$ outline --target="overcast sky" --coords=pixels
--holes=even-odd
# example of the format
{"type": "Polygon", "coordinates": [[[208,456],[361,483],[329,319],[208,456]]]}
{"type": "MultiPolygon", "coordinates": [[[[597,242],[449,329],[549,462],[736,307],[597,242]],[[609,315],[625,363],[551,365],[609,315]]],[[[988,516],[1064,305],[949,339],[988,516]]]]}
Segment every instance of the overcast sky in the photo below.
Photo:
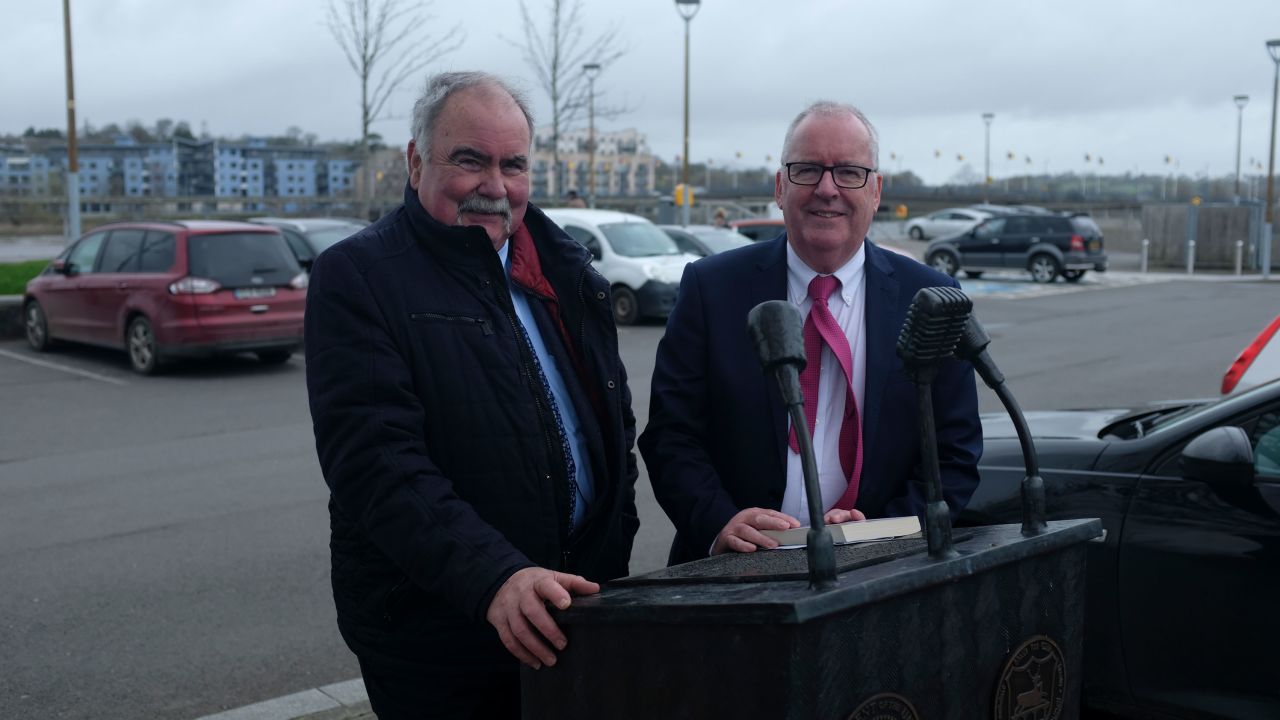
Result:
{"type": "MultiPolygon", "coordinates": [[[[984,111],[996,114],[991,129],[992,174],[997,178],[1025,171],[1027,155],[1037,172],[1097,172],[1099,155],[1106,173],[1167,171],[1164,156],[1174,156],[1183,175],[1234,173],[1237,112],[1232,95],[1251,96],[1243,115],[1243,162],[1267,160],[1274,66],[1263,43],[1280,35],[1280,0],[1075,0],[1071,2],[912,0],[706,0],[692,24],[691,158],[744,168],[777,161],[785,125],[806,102],[827,97],[861,106],[880,131],[882,168],[914,170],[931,183],[948,179],[961,167],[956,154],[982,172],[984,111]]],[[[97,125],[170,117],[217,136],[280,134],[293,125],[328,141],[359,137],[358,81],[324,23],[326,0],[72,0],[77,119],[97,125]]],[[[634,110],[600,125],[603,129],[634,127],[646,135],[653,151],[671,162],[681,152],[683,23],[670,0],[584,0],[588,34],[616,24],[630,51],[598,78],[597,89],[634,110]]],[[[65,87],[61,2],[11,2],[3,10],[5,37],[0,50],[0,132],[18,133],[27,127],[65,127],[65,87]]],[[[437,17],[421,34],[432,39],[459,23],[467,33],[464,47],[437,63],[435,69],[481,69],[503,74],[532,91],[538,116],[548,117],[548,107],[515,43],[522,34],[517,0],[437,0],[429,11],[437,17]]],[[[393,100],[392,117],[374,127],[393,145],[408,139],[407,111],[422,83],[415,80],[393,100]]],[[[528,0],[537,18],[547,0],[528,0]]]]}

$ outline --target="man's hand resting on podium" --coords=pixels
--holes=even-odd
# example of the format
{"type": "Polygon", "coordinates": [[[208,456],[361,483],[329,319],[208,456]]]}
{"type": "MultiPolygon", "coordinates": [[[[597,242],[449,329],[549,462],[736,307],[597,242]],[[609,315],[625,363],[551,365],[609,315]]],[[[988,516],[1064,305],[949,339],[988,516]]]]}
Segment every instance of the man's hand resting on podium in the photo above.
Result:
{"type": "Polygon", "coordinates": [[[565,648],[567,640],[548,612],[545,604],[549,602],[562,611],[571,605],[571,595],[584,595],[598,593],[601,586],[580,576],[530,566],[518,571],[509,577],[494,596],[485,617],[497,630],[503,644],[520,662],[538,670],[542,665],[553,666],[556,661],[555,653],[547,646],[548,641],[559,651],[565,648]]]}
{"type": "Polygon", "coordinates": [[[757,508],[747,508],[734,515],[717,536],[711,549],[711,556],[729,552],[753,552],[759,547],[772,550],[779,545],[776,541],[759,532],[760,529],[781,530],[800,527],[801,523],[796,518],[776,510],[757,508]]]}

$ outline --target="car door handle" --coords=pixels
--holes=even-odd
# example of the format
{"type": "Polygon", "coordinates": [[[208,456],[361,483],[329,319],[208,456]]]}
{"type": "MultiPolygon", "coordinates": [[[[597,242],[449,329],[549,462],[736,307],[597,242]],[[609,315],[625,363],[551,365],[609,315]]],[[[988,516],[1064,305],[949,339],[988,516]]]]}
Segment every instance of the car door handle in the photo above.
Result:
{"type": "Polygon", "coordinates": [[[1040,242],[1040,238],[1038,237],[1034,237],[1034,236],[1030,238],[1031,243],[1032,242],[1040,242]]]}
{"type": "Polygon", "coordinates": [[[130,285],[126,282],[117,282],[117,288],[122,290],[129,289],[130,285]]]}

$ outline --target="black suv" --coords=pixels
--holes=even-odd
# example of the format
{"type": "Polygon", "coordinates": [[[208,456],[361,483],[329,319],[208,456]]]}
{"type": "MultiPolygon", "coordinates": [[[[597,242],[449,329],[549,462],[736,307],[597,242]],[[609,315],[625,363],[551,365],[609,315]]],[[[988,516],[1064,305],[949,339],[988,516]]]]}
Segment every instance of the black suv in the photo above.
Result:
{"type": "Polygon", "coordinates": [[[1103,251],[1103,236],[1097,225],[1086,215],[1064,216],[1060,215],[1019,214],[989,218],[965,233],[932,241],[926,248],[925,257],[927,264],[953,277],[962,269],[969,278],[981,277],[982,270],[1016,268],[1028,270],[1036,282],[1051,283],[1060,275],[1068,282],[1078,282],[1088,270],[1106,271],[1107,259],[1103,251]]]}

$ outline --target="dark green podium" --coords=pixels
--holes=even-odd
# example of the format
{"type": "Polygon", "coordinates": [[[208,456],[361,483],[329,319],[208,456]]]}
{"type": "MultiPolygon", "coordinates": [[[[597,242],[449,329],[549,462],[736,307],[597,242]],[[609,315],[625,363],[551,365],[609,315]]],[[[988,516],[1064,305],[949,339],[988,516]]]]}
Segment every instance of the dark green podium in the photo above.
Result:
{"type": "Polygon", "coordinates": [[[1086,542],[1102,534],[1100,520],[1051,521],[1043,533],[1025,538],[1016,524],[956,530],[956,557],[932,560],[921,538],[836,547],[838,582],[828,590],[810,589],[803,549],[720,556],[614,582],[599,595],[575,600],[574,606],[556,617],[570,640],[556,667],[521,671],[523,716],[527,720],[582,718],[765,718],[886,720],[987,718],[1041,720],[1076,717],[1079,713],[1086,542]]]}

